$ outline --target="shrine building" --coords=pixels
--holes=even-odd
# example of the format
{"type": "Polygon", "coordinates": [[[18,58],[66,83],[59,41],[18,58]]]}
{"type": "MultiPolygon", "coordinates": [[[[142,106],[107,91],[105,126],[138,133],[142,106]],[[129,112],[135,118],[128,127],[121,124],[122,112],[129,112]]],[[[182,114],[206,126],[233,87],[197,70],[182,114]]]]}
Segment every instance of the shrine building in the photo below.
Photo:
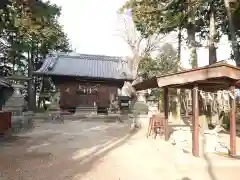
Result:
{"type": "Polygon", "coordinates": [[[46,76],[51,77],[55,85],[60,93],[60,101],[59,103],[61,108],[64,109],[80,107],[92,107],[96,106],[107,107],[109,106],[110,101],[116,99],[118,93],[118,89],[123,87],[125,81],[132,81],[133,77],[128,66],[127,60],[122,57],[107,56],[101,55],[73,54],[55,54],[57,55],[52,55],[46,58],[40,69],[33,73],[37,76],[46,76]]]}

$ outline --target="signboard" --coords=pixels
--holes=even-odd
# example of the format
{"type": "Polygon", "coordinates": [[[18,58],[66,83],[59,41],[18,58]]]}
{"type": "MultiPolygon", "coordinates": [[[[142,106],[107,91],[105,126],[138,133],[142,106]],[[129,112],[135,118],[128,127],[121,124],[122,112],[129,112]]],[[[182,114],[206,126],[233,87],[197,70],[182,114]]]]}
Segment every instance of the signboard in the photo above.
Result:
{"type": "Polygon", "coordinates": [[[121,107],[128,107],[129,105],[129,103],[127,102],[121,102],[121,107]]]}
{"type": "Polygon", "coordinates": [[[82,86],[80,84],[76,93],[79,94],[97,94],[98,92],[99,85],[93,86],[82,86]]]}
{"type": "Polygon", "coordinates": [[[130,98],[127,96],[118,96],[119,105],[121,110],[129,110],[129,102],[130,98]]]}

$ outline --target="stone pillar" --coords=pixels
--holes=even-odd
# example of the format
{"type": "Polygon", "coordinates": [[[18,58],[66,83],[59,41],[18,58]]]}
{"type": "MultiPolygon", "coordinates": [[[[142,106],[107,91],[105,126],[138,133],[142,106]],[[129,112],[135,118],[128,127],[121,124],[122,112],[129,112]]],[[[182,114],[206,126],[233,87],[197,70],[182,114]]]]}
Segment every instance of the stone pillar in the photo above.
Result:
{"type": "Polygon", "coordinates": [[[20,114],[23,110],[25,104],[24,101],[24,97],[21,93],[21,89],[25,88],[24,87],[23,85],[19,84],[12,84],[12,86],[14,89],[14,91],[12,95],[6,102],[4,106],[4,109],[7,110],[15,110],[19,111],[20,114]]]}
{"type": "Polygon", "coordinates": [[[139,91],[138,94],[137,100],[138,102],[142,102],[146,103],[146,97],[147,91],[145,90],[141,91],[139,91]]]}
{"type": "MultiPolygon", "coordinates": [[[[142,102],[146,103],[146,96],[148,92],[147,90],[141,90],[143,91],[138,91],[137,94],[137,102],[142,102]]],[[[143,77],[140,75],[139,74],[138,81],[141,82],[143,81],[143,77]]]]}
{"type": "Polygon", "coordinates": [[[59,110],[60,109],[59,104],[60,96],[60,92],[56,92],[52,98],[51,103],[49,107],[49,110],[59,110]]]}

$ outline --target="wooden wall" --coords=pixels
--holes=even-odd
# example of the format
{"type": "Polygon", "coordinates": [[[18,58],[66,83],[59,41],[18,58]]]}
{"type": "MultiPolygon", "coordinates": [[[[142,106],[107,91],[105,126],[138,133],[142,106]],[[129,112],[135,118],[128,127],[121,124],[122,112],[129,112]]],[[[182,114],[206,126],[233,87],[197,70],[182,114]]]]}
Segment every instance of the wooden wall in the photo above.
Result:
{"type": "Polygon", "coordinates": [[[112,86],[104,85],[103,84],[99,85],[96,92],[86,93],[80,93],[79,88],[80,85],[82,89],[84,86],[86,89],[90,89],[92,87],[96,87],[97,84],[95,83],[72,82],[64,82],[66,83],[56,85],[60,91],[60,106],[64,107],[68,107],[89,106],[94,106],[94,102],[95,103],[99,105],[104,106],[108,105],[110,101],[110,97],[116,97],[117,95],[117,87],[112,86]]]}
{"type": "Polygon", "coordinates": [[[10,131],[11,125],[11,118],[12,114],[13,113],[9,112],[0,111],[0,136],[4,135],[9,129],[10,131]]]}

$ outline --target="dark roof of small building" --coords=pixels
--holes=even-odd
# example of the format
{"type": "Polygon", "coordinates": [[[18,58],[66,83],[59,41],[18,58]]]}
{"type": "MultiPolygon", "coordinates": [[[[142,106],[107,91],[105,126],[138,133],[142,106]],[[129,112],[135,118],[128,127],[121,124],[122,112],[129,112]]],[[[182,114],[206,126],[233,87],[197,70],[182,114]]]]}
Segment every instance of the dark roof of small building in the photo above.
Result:
{"type": "Polygon", "coordinates": [[[76,54],[57,54],[49,56],[45,59],[43,64],[40,69],[34,72],[35,75],[64,76],[87,77],[91,78],[108,79],[131,80],[133,79],[133,77],[128,66],[128,62],[123,57],[119,57],[99,55],[76,54]]]}
{"type": "Polygon", "coordinates": [[[14,91],[13,87],[12,86],[10,81],[4,77],[1,76],[0,79],[0,107],[5,104],[6,101],[10,98],[14,91]]]}
{"type": "Polygon", "coordinates": [[[8,88],[12,88],[11,82],[6,78],[1,76],[0,77],[0,88],[3,87],[8,88]]]}

